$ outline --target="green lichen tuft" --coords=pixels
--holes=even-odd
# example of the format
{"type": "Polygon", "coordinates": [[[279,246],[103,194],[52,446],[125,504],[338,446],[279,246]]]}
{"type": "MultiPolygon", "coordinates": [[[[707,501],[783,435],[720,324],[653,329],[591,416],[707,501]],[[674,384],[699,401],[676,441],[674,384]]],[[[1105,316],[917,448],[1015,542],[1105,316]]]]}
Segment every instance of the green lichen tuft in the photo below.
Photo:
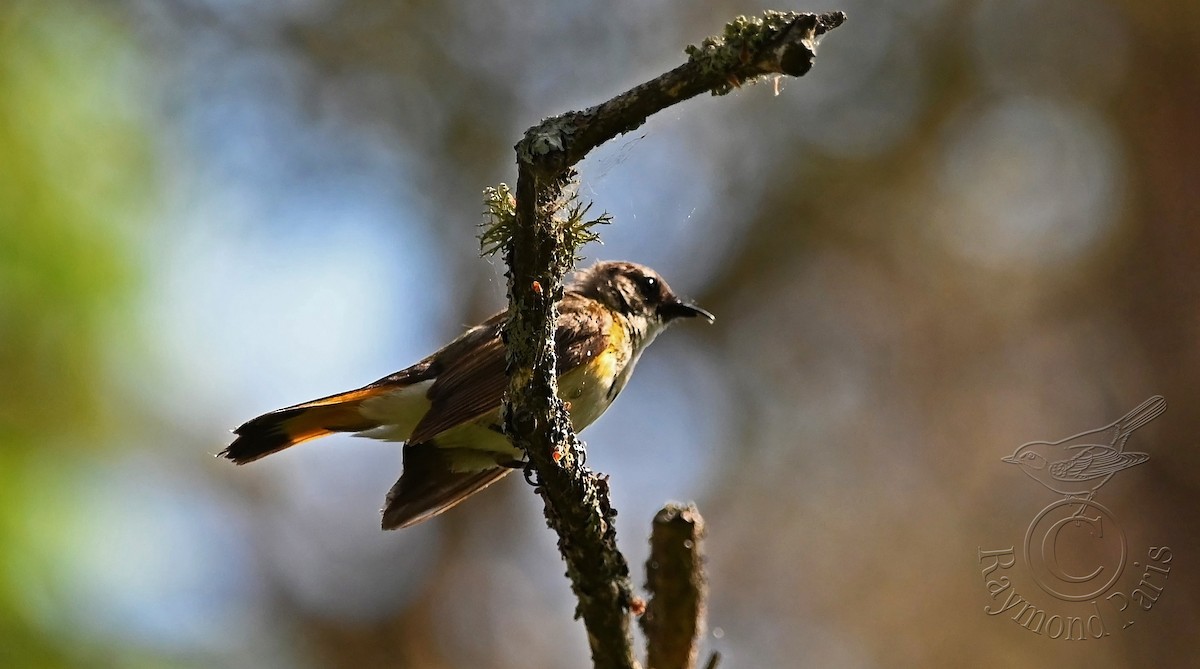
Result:
{"type": "Polygon", "coordinates": [[[515,199],[508,185],[501,183],[497,188],[489,187],[484,190],[484,201],[485,207],[484,220],[480,225],[481,230],[479,235],[481,256],[489,256],[504,248],[513,237],[516,221],[515,199]]]}
{"type": "MultiPolygon", "coordinates": [[[[551,208],[557,212],[553,217],[554,226],[562,236],[562,248],[571,263],[581,260],[577,250],[588,243],[600,241],[599,233],[595,230],[596,226],[611,223],[611,215],[604,213],[595,218],[588,218],[592,203],[581,203],[573,189],[565,189],[551,208]]],[[[501,184],[497,187],[489,187],[484,190],[484,220],[480,225],[479,239],[481,256],[490,256],[505,248],[513,238],[516,224],[516,202],[508,184],[501,184]]]]}
{"type": "Polygon", "coordinates": [[[600,241],[599,233],[594,228],[599,225],[605,225],[611,223],[611,216],[606,212],[593,219],[588,219],[587,214],[592,206],[592,202],[585,203],[579,202],[576,195],[570,195],[563,210],[565,213],[557,217],[564,239],[564,248],[568,249],[572,257],[572,262],[577,262],[583,259],[578,253],[579,248],[589,243],[600,241]]]}

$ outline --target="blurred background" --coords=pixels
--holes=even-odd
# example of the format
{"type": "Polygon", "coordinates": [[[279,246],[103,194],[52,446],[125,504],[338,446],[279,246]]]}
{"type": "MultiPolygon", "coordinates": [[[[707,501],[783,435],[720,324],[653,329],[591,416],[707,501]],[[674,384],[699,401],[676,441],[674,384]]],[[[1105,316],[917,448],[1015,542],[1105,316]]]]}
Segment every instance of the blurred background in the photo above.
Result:
{"type": "MultiPolygon", "coordinates": [[[[538,498],[514,476],[436,520],[403,532],[381,533],[377,511],[401,467],[399,446],[334,436],[240,468],[214,458],[238,423],[268,410],[361,385],[410,364],[505,303],[501,262],[477,256],[483,187],[516,178],[511,145],[539,118],[596,103],[680,63],[684,46],[719,30],[734,15],[767,9],[846,10],[850,21],[829,36],[810,75],[679,105],[598,151],[583,164],[580,194],[616,217],[588,258],[646,262],[719,317],[712,328],[688,322],[657,341],[619,402],[587,433],[590,466],[611,475],[621,543],[641,583],[650,518],[666,500],[695,500],[706,517],[712,598],[705,647],[724,654],[723,667],[1186,666],[1200,619],[1200,535],[1195,507],[1200,484],[1200,122],[1200,5],[1184,0],[917,0],[778,6],[722,2],[377,2],[373,0],[2,0],[0,17],[0,667],[580,667],[588,645],[538,498]],[[1059,439],[1112,422],[1153,394],[1166,396],[1170,409],[1129,441],[1151,461],[1114,477],[1097,498],[1116,514],[1135,561],[1151,546],[1170,546],[1174,557],[1161,597],[1126,629],[1113,614],[1103,639],[1052,640],[990,615],[978,550],[1020,546],[1030,519],[1056,496],[999,459],[1026,441],[1059,439]]],[[[1010,570],[1016,591],[1051,612],[1091,612],[1046,597],[1018,566],[1010,570]]],[[[1127,593],[1139,580],[1133,566],[1117,587],[1127,593]]]]}

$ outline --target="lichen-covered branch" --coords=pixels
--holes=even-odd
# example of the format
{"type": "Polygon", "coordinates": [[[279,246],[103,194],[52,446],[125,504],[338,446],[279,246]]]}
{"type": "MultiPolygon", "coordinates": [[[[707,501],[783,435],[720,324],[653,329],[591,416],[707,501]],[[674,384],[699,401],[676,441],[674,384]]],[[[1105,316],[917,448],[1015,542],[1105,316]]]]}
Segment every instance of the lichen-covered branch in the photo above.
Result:
{"type": "Polygon", "coordinates": [[[574,175],[569,170],[552,183],[543,182],[529,170],[521,169],[516,192],[516,225],[508,253],[510,311],[505,333],[511,378],[505,428],[513,442],[525,450],[538,481],[537,491],[544,497],[547,522],[559,536],[559,548],[567,564],[567,573],[578,600],[577,614],[585,619],[594,666],[608,668],[636,668],[629,631],[628,608],[633,596],[627,563],[616,547],[615,512],[609,505],[607,483],[583,467],[580,456],[582,446],[573,433],[564,403],[558,398],[555,372],[554,325],[557,319],[556,302],[563,296],[562,277],[572,266],[575,249],[565,238],[566,227],[557,224],[555,217],[564,183],[574,175]]]}
{"type": "Polygon", "coordinates": [[[706,92],[722,95],[737,87],[765,76],[801,76],[809,71],[815,59],[819,37],[845,22],[845,13],[839,12],[822,14],[767,12],[762,19],[742,17],[727,25],[723,34],[705,39],[701,44],[688,47],[689,60],[678,67],[594,107],[549,118],[529,130],[517,147],[518,163],[535,167],[551,177],[575,165],[594,148],[619,135],[636,129],[651,115],[675,104],[706,92]]]}
{"type": "Polygon", "coordinates": [[[564,275],[571,269],[581,237],[569,217],[557,216],[569,200],[563,192],[575,175],[572,167],[597,145],[640,126],[653,113],[709,90],[720,95],[734,87],[766,75],[803,75],[812,65],[819,36],[843,22],[843,13],[821,15],[769,12],[761,18],[738,18],[723,33],[687,50],[690,59],[679,67],[592,108],[551,118],[528,130],[516,147],[518,170],[514,212],[509,229],[492,235],[489,242],[504,247],[509,279],[509,311],[505,332],[510,380],[505,406],[505,429],[512,442],[526,452],[543,499],[548,524],[556,533],[578,603],[577,614],[584,619],[595,667],[636,668],[629,625],[629,609],[634,601],[627,563],[615,545],[614,512],[609,503],[606,482],[582,466],[581,446],[572,431],[566,408],[558,398],[555,371],[554,328],[564,275]]]}
{"type": "Polygon", "coordinates": [[[649,669],[694,669],[698,656],[698,641],[703,630],[707,591],[701,544],[705,534],[704,522],[696,506],[668,504],[654,518],[650,542],[651,550],[646,566],[647,574],[646,587],[651,597],[640,623],[647,640],[649,669]]]}

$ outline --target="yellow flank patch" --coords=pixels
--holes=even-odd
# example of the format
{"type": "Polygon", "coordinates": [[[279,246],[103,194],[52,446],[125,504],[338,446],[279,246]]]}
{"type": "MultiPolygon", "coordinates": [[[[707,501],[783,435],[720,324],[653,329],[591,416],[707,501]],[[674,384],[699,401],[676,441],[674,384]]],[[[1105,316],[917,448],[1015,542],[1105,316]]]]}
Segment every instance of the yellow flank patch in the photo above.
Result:
{"type": "Polygon", "coordinates": [[[627,327],[624,323],[624,319],[619,317],[615,317],[609,329],[607,346],[604,353],[613,355],[615,364],[623,365],[627,358],[632,348],[627,327]]]}
{"type": "Polygon", "coordinates": [[[618,371],[618,356],[616,351],[611,345],[603,351],[592,361],[585,366],[587,369],[586,373],[596,382],[602,385],[606,388],[610,386],[618,371]]]}
{"type": "Polygon", "coordinates": [[[569,404],[573,427],[578,431],[595,421],[606,409],[611,402],[609,391],[627,362],[630,354],[628,332],[619,321],[613,323],[609,331],[607,346],[595,357],[579,367],[559,377],[559,396],[569,404]]]}

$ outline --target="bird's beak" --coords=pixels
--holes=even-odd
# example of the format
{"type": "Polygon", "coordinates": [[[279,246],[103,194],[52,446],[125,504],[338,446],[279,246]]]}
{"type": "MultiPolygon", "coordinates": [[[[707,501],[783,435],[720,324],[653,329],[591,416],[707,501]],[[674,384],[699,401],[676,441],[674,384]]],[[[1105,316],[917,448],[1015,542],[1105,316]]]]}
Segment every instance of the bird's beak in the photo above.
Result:
{"type": "Polygon", "coordinates": [[[1002,458],[1001,459],[1003,462],[1013,464],[1019,464],[1015,456],[1010,455],[1002,458]]]}
{"type": "Polygon", "coordinates": [[[665,322],[669,322],[677,318],[685,318],[702,317],[709,323],[715,322],[715,316],[711,313],[691,303],[681,301],[676,299],[662,304],[659,308],[659,313],[665,322]]]}

